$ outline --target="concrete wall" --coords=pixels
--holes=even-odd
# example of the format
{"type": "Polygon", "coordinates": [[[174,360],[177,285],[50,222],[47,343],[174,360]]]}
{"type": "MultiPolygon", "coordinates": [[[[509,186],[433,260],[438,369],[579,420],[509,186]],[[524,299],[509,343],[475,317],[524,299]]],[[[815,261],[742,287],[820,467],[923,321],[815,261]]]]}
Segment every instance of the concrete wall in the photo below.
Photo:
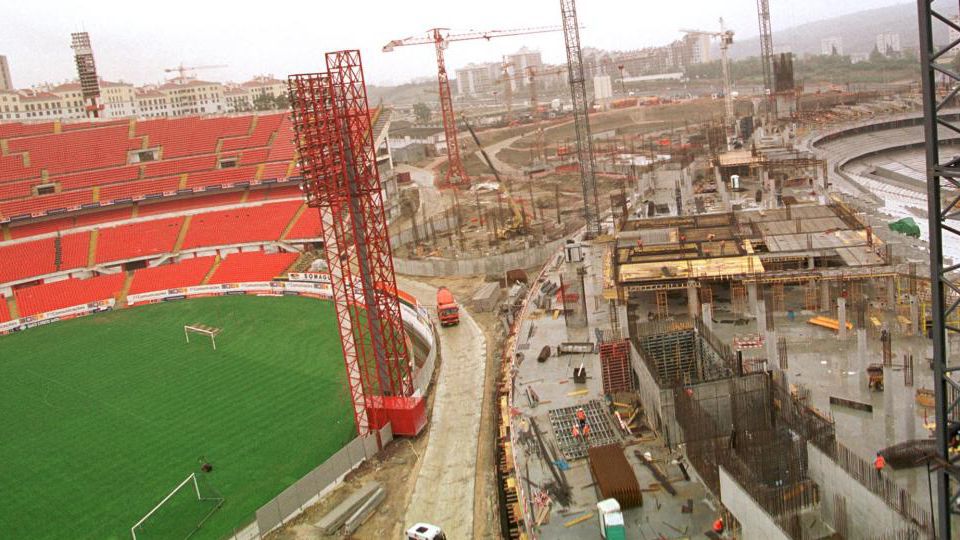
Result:
{"type": "Polygon", "coordinates": [[[397,273],[414,276],[430,276],[434,277],[456,275],[495,275],[502,274],[511,269],[520,268],[530,268],[540,266],[563,245],[564,239],[559,239],[552,242],[525,250],[499,255],[477,258],[449,259],[435,259],[415,260],[394,258],[394,266],[397,273]]]}
{"type": "Polygon", "coordinates": [[[740,538],[744,540],[787,540],[791,538],[785,534],[770,515],[754,501],[752,497],[742,488],[724,468],[720,466],[719,470],[720,484],[720,496],[722,504],[733,514],[742,527],[742,534],[740,538]]]}
{"type": "MultiPolygon", "coordinates": [[[[834,498],[837,495],[845,499],[849,535],[855,538],[885,538],[897,531],[908,529],[907,521],[896,511],[845,471],[827,455],[809,441],[807,445],[808,461],[808,476],[819,485],[821,497],[821,514],[824,520],[836,528],[837,518],[834,498]]],[[[918,538],[924,537],[918,533],[918,538]]]]}

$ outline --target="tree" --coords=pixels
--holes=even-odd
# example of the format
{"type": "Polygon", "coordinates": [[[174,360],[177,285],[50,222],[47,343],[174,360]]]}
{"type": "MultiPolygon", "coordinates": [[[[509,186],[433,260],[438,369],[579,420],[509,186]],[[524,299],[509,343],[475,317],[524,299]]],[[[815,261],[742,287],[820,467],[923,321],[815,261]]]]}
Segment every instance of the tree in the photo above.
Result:
{"type": "Polygon", "coordinates": [[[414,104],[413,109],[416,119],[420,123],[425,123],[429,121],[432,115],[431,111],[427,105],[421,102],[417,102],[419,103],[414,104]]]}
{"type": "Polygon", "coordinates": [[[273,110],[275,106],[274,98],[271,94],[261,93],[256,96],[253,101],[254,109],[258,111],[264,111],[273,110]]]}
{"type": "Polygon", "coordinates": [[[286,93],[280,93],[274,97],[274,108],[278,110],[285,110],[290,108],[289,99],[286,93]]]}

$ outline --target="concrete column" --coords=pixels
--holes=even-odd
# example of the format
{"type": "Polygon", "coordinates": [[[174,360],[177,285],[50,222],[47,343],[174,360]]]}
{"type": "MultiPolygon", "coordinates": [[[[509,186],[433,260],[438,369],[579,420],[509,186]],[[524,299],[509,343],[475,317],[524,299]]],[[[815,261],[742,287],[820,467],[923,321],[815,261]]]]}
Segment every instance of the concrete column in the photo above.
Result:
{"type": "Polygon", "coordinates": [[[764,335],[766,328],[766,302],[759,302],[757,305],[758,310],[756,314],[756,318],[758,333],[764,335]]]}
{"type": "Polygon", "coordinates": [[[866,368],[870,362],[868,357],[867,334],[866,328],[856,328],[857,342],[858,360],[860,368],[865,372],[866,368]]]}
{"type": "Polygon", "coordinates": [[[758,316],[759,310],[758,303],[759,305],[758,296],[758,286],[756,282],[749,282],[746,284],[747,290],[748,301],[749,307],[749,311],[753,316],[758,316]]]}
{"type": "Polygon", "coordinates": [[[886,278],[886,301],[888,310],[896,310],[896,286],[895,281],[893,277],[886,278]]]}
{"type": "Polygon", "coordinates": [[[700,315],[700,310],[698,294],[698,288],[695,282],[690,281],[687,285],[688,301],[688,313],[692,319],[700,315]]]}
{"type": "Polygon", "coordinates": [[[768,330],[763,333],[768,360],[768,366],[776,366],[782,369],[778,355],[777,346],[777,332],[774,330],[768,330]]]}
{"type": "Polygon", "coordinates": [[[712,303],[705,303],[701,305],[701,316],[703,320],[705,325],[709,330],[713,331],[712,310],[712,303]]]}
{"type": "Polygon", "coordinates": [[[629,337],[629,331],[628,310],[626,302],[617,302],[615,308],[617,311],[617,317],[620,327],[621,337],[625,339],[629,337]]]}
{"type": "Polygon", "coordinates": [[[915,336],[920,334],[920,320],[919,303],[917,297],[914,295],[910,295],[909,299],[910,305],[910,315],[911,335],[915,336]]]}
{"type": "Polygon", "coordinates": [[[829,282],[821,279],[820,284],[820,302],[819,302],[822,311],[827,311],[831,303],[829,282]]]}
{"type": "Polygon", "coordinates": [[[730,196],[722,177],[719,167],[714,167],[715,180],[717,188],[717,193],[719,196],[723,211],[729,211],[731,207],[730,204],[730,196]]]}
{"type": "Polygon", "coordinates": [[[808,257],[807,264],[808,269],[815,269],[815,259],[812,255],[808,257]]]}
{"type": "Polygon", "coordinates": [[[846,298],[837,298],[838,316],[838,339],[845,339],[847,336],[847,330],[846,326],[847,322],[846,311],[846,298]]]}

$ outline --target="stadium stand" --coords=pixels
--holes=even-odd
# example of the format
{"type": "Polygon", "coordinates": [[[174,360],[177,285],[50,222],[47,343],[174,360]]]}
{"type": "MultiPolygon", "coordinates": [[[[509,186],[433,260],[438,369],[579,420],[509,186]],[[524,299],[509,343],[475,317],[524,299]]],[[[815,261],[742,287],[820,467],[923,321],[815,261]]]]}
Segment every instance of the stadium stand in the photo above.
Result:
{"type": "Polygon", "coordinates": [[[164,178],[136,181],[105,186],[100,189],[100,202],[118,202],[128,200],[138,200],[150,195],[175,194],[179,187],[181,180],[180,176],[173,176],[164,178]]]}
{"type": "Polygon", "coordinates": [[[100,229],[97,245],[96,262],[101,263],[124,260],[167,253],[172,251],[183,224],[185,217],[174,217],[100,229]]]}
{"type": "Polygon", "coordinates": [[[30,169],[42,169],[53,175],[95,169],[124,166],[127,162],[127,151],[141,147],[140,139],[130,139],[128,127],[124,125],[107,126],[94,129],[75,130],[54,134],[8,139],[8,156],[23,153],[29,155],[30,169]]]}
{"type": "Polygon", "coordinates": [[[49,238],[19,243],[0,247],[0,279],[0,283],[12,282],[62,271],[87,267],[89,252],[90,234],[86,232],[67,235],[59,238],[61,257],[59,268],[56,263],[58,238],[49,238]]]}
{"type": "Polygon", "coordinates": [[[113,298],[120,292],[126,276],[122,273],[83,279],[69,279],[51,283],[21,288],[14,291],[21,317],[34,315],[45,312],[64,308],[113,298]]]}
{"type": "Polygon", "coordinates": [[[286,235],[285,239],[298,239],[317,238],[321,236],[320,220],[319,213],[316,208],[307,208],[300,216],[297,221],[286,235]]]}
{"type": "Polygon", "coordinates": [[[141,269],[134,272],[134,278],[130,288],[128,294],[134,294],[200,285],[203,279],[211,269],[215,260],[213,256],[189,259],[173,264],[167,264],[156,267],[141,269]]]}
{"type": "Polygon", "coordinates": [[[141,205],[139,211],[140,216],[154,215],[165,213],[170,213],[235,204],[240,203],[244,192],[231,192],[207,195],[202,197],[197,197],[165,201],[160,201],[141,205]]]}
{"type": "Polygon", "coordinates": [[[161,146],[163,159],[168,159],[196,155],[216,153],[219,139],[227,137],[248,135],[252,121],[252,116],[242,116],[238,117],[212,118],[189,117],[174,119],[160,119],[138,122],[135,129],[135,137],[147,136],[147,148],[161,146]]]}
{"type": "Polygon", "coordinates": [[[128,219],[132,217],[132,208],[128,206],[124,208],[110,209],[92,213],[29,223],[10,227],[11,238],[17,239],[59,231],[65,231],[69,229],[128,219]]]}
{"type": "Polygon", "coordinates": [[[252,242],[278,240],[302,203],[298,201],[287,201],[257,206],[199,214],[194,216],[181,249],[252,242]]]}
{"type": "Polygon", "coordinates": [[[294,253],[280,253],[268,254],[261,252],[247,252],[245,253],[234,253],[224,258],[209,281],[210,284],[218,284],[238,282],[267,281],[281,274],[295,262],[298,256],[294,253]]]}
{"type": "Polygon", "coordinates": [[[2,124],[0,135],[9,151],[0,156],[0,222],[28,215],[39,216],[48,210],[76,211],[81,205],[108,204],[115,201],[140,200],[148,196],[174,195],[180,188],[201,190],[211,186],[226,186],[242,182],[258,183],[260,179],[286,181],[294,158],[293,131],[286,114],[257,115],[220,118],[195,117],[91,123],[2,124]],[[32,188],[41,183],[57,184],[57,194],[34,195],[32,188]],[[236,167],[219,167],[224,158],[236,158],[236,167]],[[151,154],[142,157],[137,151],[151,154]]]}
{"type": "Polygon", "coordinates": [[[11,317],[7,303],[7,297],[0,295],[0,323],[10,321],[11,317]]]}

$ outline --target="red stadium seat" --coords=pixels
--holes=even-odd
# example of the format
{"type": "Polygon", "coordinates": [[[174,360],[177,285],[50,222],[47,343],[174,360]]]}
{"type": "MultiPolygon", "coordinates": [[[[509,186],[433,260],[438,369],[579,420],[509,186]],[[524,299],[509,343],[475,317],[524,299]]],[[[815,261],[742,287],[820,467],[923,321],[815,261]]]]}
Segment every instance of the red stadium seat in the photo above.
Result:
{"type": "Polygon", "coordinates": [[[125,278],[124,272],[113,275],[101,276],[83,280],[77,279],[71,279],[45,284],[21,288],[15,291],[16,302],[19,309],[21,317],[34,315],[55,310],[113,298],[121,291],[125,278]]]}
{"type": "Polygon", "coordinates": [[[141,269],[134,272],[134,279],[128,294],[134,294],[200,285],[203,279],[213,266],[215,257],[209,256],[190,259],[173,264],[167,264],[157,267],[141,269]]]}
{"type": "Polygon", "coordinates": [[[205,213],[194,216],[182,247],[183,249],[263,241],[274,241],[279,240],[283,231],[290,222],[301,203],[297,200],[288,202],[270,203],[259,206],[205,213]]]}
{"type": "Polygon", "coordinates": [[[300,239],[317,238],[321,237],[321,226],[319,213],[317,209],[308,207],[302,214],[294,225],[284,238],[289,239],[300,239]]]}
{"type": "Polygon", "coordinates": [[[172,251],[184,221],[184,217],[176,217],[143,222],[100,229],[97,245],[96,262],[101,263],[124,260],[168,253],[172,251]]]}
{"type": "Polygon", "coordinates": [[[12,320],[7,303],[7,299],[4,295],[0,295],[0,323],[5,322],[12,320]]]}
{"type": "Polygon", "coordinates": [[[58,269],[56,262],[56,237],[18,243],[0,247],[0,283],[12,282],[63,271],[87,267],[89,252],[90,233],[86,232],[62,236],[60,240],[61,250],[61,261],[58,269]]]}
{"type": "Polygon", "coordinates": [[[234,253],[224,258],[208,283],[215,284],[242,282],[267,281],[280,275],[296,261],[298,256],[294,253],[280,253],[268,254],[261,252],[250,252],[246,253],[234,253]]]}

